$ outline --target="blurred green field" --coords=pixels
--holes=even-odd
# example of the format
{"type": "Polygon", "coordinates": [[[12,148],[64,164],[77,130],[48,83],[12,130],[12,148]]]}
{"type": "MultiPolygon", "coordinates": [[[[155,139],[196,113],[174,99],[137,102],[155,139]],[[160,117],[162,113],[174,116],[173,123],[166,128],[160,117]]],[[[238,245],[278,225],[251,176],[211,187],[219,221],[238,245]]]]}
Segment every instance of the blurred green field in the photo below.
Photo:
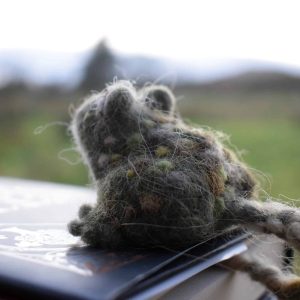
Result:
{"type": "Polygon", "coordinates": [[[250,165],[258,176],[262,183],[262,187],[266,193],[283,200],[294,199],[300,198],[300,141],[299,137],[300,129],[300,124],[292,120],[279,119],[257,120],[247,120],[225,120],[200,122],[196,119],[197,123],[208,125],[229,135],[230,139],[230,146],[240,152],[244,161],[250,165]]]}
{"type": "MultiPolygon", "coordinates": [[[[36,129],[54,121],[61,121],[68,122],[69,118],[65,116],[59,117],[54,114],[43,114],[39,113],[16,117],[18,122],[13,122],[12,118],[1,119],[0,175],[68,183],[82,185],[89,184],[87,172],[82,163],[78,163],[79,156],[75,151],[69,150],[73,146],[66,126],[57,125],[49,127],[37,135],[36,129]]],[[[193,118],[189,121],[222,131],[230,136],[231,147],[235,147],[242,152],[243,160],[254,168],[262,181],[262,186],[266,193],[283,200],[300,198],[300,141],[299,137],[300,123],[290,119],[227,119],[219,119],[201,120],[193,118]]]]}
{"type": "Polygon", "coordinates": [[[46,125],[58,121],[69,121],[60,119],[57,115],[45,114],[30,114],[30,115],[18,117],[17,126],[11,126],[14,122],[10,119],[1,122],[0,172],[0,176],[9,176],[66,183],[82,185],[88,183],[88,178],[86,170],[82,163],[76,163],[79,158],[76,152],[68,149],[73,147],[67,126],[57,125],[50,126],[41,130],[46,125]]]}

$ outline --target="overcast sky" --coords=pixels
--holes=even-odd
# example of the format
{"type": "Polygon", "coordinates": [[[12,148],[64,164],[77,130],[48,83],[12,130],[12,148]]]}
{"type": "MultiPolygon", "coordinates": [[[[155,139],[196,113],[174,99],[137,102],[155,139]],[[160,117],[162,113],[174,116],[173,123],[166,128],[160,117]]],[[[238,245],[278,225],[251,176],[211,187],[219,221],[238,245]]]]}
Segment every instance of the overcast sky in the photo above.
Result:
{"type": "Polygon", "coordinates": [[[107,37],[112,47],[123,52],[148,54],[178,59],[199,60],[219,58],[237,58],[256,59],[284,63],[300,67],[300,1],[267,1],[263,0],[239,1],[226,0],[214,1],[186,0],[182,1],[156,0],[147,1],[139,0],[100,1],[52,0],[0,0],[0,49],[22,48],[74,52],[82,51],[90,48],[103,37],[107,37]]]}

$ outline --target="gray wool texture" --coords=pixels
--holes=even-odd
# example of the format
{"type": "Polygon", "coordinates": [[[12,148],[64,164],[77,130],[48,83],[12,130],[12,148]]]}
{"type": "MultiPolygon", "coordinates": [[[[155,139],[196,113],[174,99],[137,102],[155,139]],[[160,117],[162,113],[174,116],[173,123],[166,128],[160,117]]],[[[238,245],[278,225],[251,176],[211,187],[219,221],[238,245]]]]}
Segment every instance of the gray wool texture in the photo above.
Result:
{"type": "MultiPolygon", "coordinates": [[[[108,86],[101,92],[90,97],[76,110],[71,127],[75,142],[89,169],[98,193],[97,203],[93,206],[83,205],[79,211],[79,219],[69,223],[69,230],[73,235],[78,236],[87,244],[104,248],[143,247],[163,246],[178,249],[195,244],[238,226],[256,231],[275,234],[300,250],[300,211],[280,203],[255,201],[257,188],[256,180],[247,167],[237,159],[235,154],[224,146],[219,134],[208,129],[191,127],[184,123],[177,112],[175,98],[171,91],[164,86],[150,86],[137,91],[129,81],[120,81],[108,86]]],[[[269,267],[257,262],[254,267],[246,270],[255,280],[262,281],[257,274],[269,267]]],[[[300,291],[296,294],[299,298],[291,298],[291,293],[286,292],[287,297],[281,299],[300,299],[300,291]]],[[[280,270],[275,269],[273,276],[276,277],[280,270]]],[[[290,282],[286,278],[282,281],[279,277],[278,282],[290,282]]],[[[245,271],[241,266],[235,269],[245,271]]],[[[272,273],[270,267],[266,272],[272,273]]]]}

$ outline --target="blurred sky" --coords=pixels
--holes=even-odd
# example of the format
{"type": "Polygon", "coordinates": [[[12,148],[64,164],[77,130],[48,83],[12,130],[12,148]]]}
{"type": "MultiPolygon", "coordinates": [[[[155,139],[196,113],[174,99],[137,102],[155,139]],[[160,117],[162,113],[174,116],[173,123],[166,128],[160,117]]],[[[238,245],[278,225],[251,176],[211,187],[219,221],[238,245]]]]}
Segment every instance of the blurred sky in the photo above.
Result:
{"type": "Polygon", "coordinates": [[[219,58],[257,59],[288,64],[300,67],[300,1],[270,1],[266,0],[236,1],[228,0],[212,1],[186,0],[182,1],[156,0],[147,1],[139,0],[100,1],[50,0],[0,0],[1,17],[0,22],[0,49],[28,49],[73,52],[79,52],[90,48],[103,37],[107,37],[112,47],[123,52],[147,54],[187,60],[200,60],[219,58]]]}

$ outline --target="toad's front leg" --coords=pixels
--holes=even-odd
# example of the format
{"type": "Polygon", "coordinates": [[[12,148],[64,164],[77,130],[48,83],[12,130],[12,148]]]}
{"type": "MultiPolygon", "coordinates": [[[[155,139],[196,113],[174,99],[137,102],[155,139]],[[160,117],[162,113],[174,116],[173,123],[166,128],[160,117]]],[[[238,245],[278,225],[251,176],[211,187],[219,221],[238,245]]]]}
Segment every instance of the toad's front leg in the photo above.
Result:
{"type": "Polygon", "coordinates": [[[69,231],[72,235],[81,237],[82,241],[89,245],[94,246],[111,249],[121,248],[125,242],[122,236],[120,229],[114,222],[114,220],[108,217],[103,211],[99,204],[96,204],[95,207],[85,204],[80,207],[78,215],[79,215],[79,219],[74,220],[69,223],[68,226],[69,231]]]}
{"type": "Polygon", "coordinates": [[[241,198],[239,199],[226,202],[226,208],[221,222],[226,222],[233,225],[240,225],[247,229],[270,234],[273,234],[286,241],[290,245],[300,250],[300,209],[291,207],[281,203],[271,201],[261,202],[241,198]]]}

